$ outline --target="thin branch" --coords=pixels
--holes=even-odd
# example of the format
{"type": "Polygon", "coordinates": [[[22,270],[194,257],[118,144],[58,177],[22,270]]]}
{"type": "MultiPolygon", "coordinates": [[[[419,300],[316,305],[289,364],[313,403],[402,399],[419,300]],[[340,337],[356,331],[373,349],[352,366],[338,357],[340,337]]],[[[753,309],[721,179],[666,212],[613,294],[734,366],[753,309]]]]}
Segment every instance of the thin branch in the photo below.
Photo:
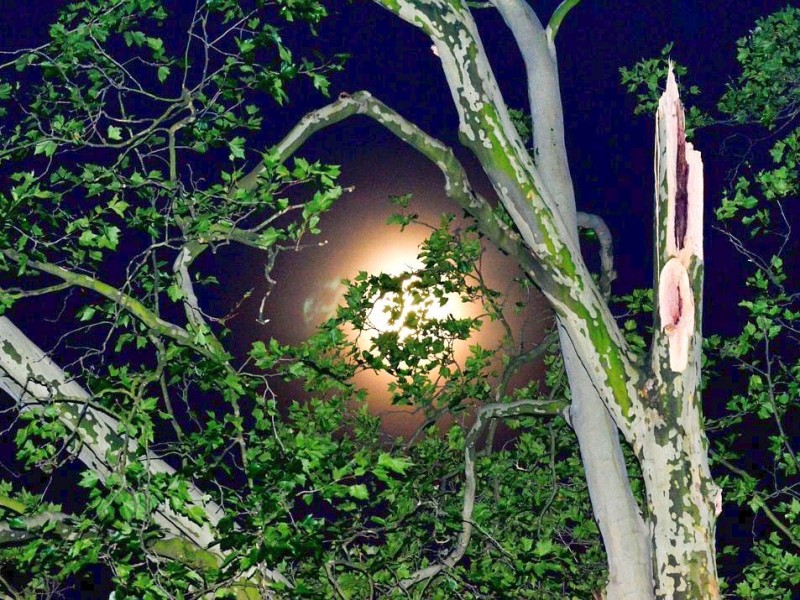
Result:
{"type": "MultiPolygon", "coordinates": [[[[29,259],[26,264],[31,268],[55,276],[72,285],[92,290],[107,299],[120,305],[152,330],[194,350],[209,358],[218,358],[226,355],[224,349],[213,339],[206,345],[202,345],[195,342],[194,336],[179,326],[164,320],[158,317],[138,300],[112,286],[90,276],[74,272],[53,264],[29,259]]],[[[2,255],[18,263],[23,259],[15,250],[7,249],[2,251],[2,255]]]]}
{"type": "Polygon", "coordinates": [[[548,23],[547,27],[548,35],[551,40],[554,40],[561,25],[568,14],[573,8],[579,4],[581,0],[563,0],[553,13],[548,23]]]}
{"type": "MultiPolygon", "coordinates": [[[[787,540],[800,550],[800,540],[794,535],[789,527],[785,525],[769,507],[762,496],[754,492],[753,499],[756,508],[762,510],[766,516],[780,532],[786,536],[787,540]]],[[[715,460],[735,474],[744,479],[754,480],[755,479],[751,474],[735,465],[723,457],[712,449],[709,452],[715,460]]]]}
{"type": "Polygon", "coordinates": [[[476,419],[465,439],[465,474],[464,495],[462,507],[462,528],[455,545],[448,555],[440,562],[419,570],[400,582],[400,588],[405,591],[418,583],[431,579],[446,569],[452,569],[463,557],[469,544],[474,526],[472,517],[475,501],[476,486],[475,468],[476,446],[489,422],[494,419],[525,415],[554,415],[559,413],[566,404],[562,401],[540,400],[522,400],[505,404],[491,404],[483,407],[477,412],[476,419]]]}
{"type": "Polygon", "coordinates": [[[604,298],[608,300],[611,294],[611,285],[618,275],[614,269],[613,240],[610,230],[604,220],[598,215],[582,212],[577,212],[577,224],[579,228],[594,230],[600,244],[601,272],[599,285],[604,298]]]}

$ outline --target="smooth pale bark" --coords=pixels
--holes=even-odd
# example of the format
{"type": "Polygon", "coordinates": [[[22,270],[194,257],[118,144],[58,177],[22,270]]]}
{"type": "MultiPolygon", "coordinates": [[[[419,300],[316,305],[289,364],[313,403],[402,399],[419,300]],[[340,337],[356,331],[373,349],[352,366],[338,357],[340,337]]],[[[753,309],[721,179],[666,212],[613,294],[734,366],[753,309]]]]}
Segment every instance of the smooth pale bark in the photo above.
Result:
{"type": "MultiPolygon", "coordinates": [[[[633,496],[616,428],[565,330],[560,327],[561,346],[572,396],[571,424],[577,436],[595,517],[606,549],[609,579],[605,592],[608,600],[644,599],[651,597],[652,565],[648,530],[642,518],[638,504],[633,496]]],[[[533,154],[537,168],[549,192],[558,206],[567,227],[577,240],[578,226],[594,229],[601,241],[602,274],[600,291],[608,298],[613,272],[610,250],[612,244],[610,233],[603,220],[584,213],[577,215],[574,192],[567,156],[555,41],[557,26],[551,23],[545,28],[529,4],[515,0],[492,0],[513,34],[525,62],[533,137],[533,154]]]]}
{"type": "Polygon", "coordinates": [[[577,242],[577,231],[575,198],[566,149],[563,114],[553,27],[544,28],[535,12],[527,3],[516,0],[492,0],[512,33],[525,63],[533,137],[533,153],[537,169],[545,186],[559,208],[568,229],[572,230],[577,242]]]}
{"type": "Polygon", "coordinates": [[[617,428],[594,388],[568,337],[562,334],[561,343],[571,393],[570,422],[577,436],[594,515],[600,530],[607,556],[609,577],[605,592],[606,600],[642,600],[654,598],[652,582],[653,565],[649,531],[631,490],[630,481],[621,448],[617,428]]]}

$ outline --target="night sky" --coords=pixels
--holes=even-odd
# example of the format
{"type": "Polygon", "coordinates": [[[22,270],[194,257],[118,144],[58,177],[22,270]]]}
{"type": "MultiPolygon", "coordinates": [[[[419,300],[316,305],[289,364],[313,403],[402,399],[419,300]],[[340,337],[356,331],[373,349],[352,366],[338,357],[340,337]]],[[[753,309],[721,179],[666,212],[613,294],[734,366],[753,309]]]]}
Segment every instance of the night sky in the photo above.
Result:
{"type": "MultiPolygon", "coordinates": [[[[785,2],[722,1],[708,4],[690,0],[654,3],[642,1],[592,2],[587,0],[572,11],[557,37],[568,152],[579,209],[604,216],[614,236],[616,268],[619,274],[614,291],[620,293],[651,285],[653,187],[652,172],[653,118],[633,115],[634,101],[619,84],[618,67],[631,65],[640,58],[657,56],[663,46],[674,40],[673,56],[688,67],[690,80],[705,92],[696,102],[709,109],[736,73],[735,42],[753,26],[755,19],[785,6],[785,2]]],[[[396,227],[377,233],[393,209],[387,200],[390,194],[414,193],[413,209],[434,219],[441,210],[459,211],[446,200],[439,171],[367,117],[355,117],[315,135],[299,154],[342,166],[341,185],[354,187],[323,221],[324,248],[309,248],[297,256],[284,255],[277,265],[275,299],[289,298],[293,307],[313,292],[311,282],[322,284],[373,266],[371,235],[385,235],[395,243],[396,227]]],[[[285,37],[296,54],[347,52],[352,56],[344,71],[332,77],[331,95],[365,89],[456,151],[478,192],[493,195],[476,162],[460,146],[456,136],[457,116],[439,64],[425,35],[373,3],[360,1],[329,3],[331,16],[322,23],[319,38],[310,38],[301,27],[287,30],[285,37]]],[[[493,10],[474,10],[483,41],[508,106],[521,109],[527,104],[522,60],[503,21],[493,10]]],[[[0,38],[3,48],[16,49],[44,41],[48,25],[63,2],[30,3],[0,0],[0,38]]],[[[703,153],[706,172],[707,223],[736,162],[734,156],[720,156],[720,147],[729,133],[718,128],[698,134],[695,146],[703,153]]],[[[306,89],[290,94],[290,103],[265,120],[262,135],[248,140],[254,147],[276,143],[304,113],[326,104],[326,99],[306,89]]],[[[719,275],[737,259],[726,239],[706,227],[706,279],[710,298],[720,283],[719,275]]],[[[261,264],[246,252],[231,250],[230,262],[237,263],[227,289],[237,293],[263,284],[261,264]]],[[[729,326],[735,302],[706,316],[706,332],[733,333],[729,326]]],[[[545,22],[558,2],[549,0],[533,3],[541,19],[545,22]]],[[[213,304],[231,301],[225,296],[208,298],[213,304]]],[[[291,314],[286,322],[298,322],[291,314]]],[[[176,40],[182,30],[175,26],[176,40]]]]}
{"type": "MultiPolygon", "coordinates": [[[[652,284],[653,146],[653,117],[633,116],[634,99],[619,85],[619,66],[631,66],[637,59],[657,56],[663,46],[674,40],[673,57],[689,68],[689,79],[705,92],[696,102],[708,110],[736,74],[735,42],[752,28],[755,20],[787,5],[777,1],[722,0],[718,2],[629,0],[606,2],[586,0],[568,16],[557,37],[568,152],[579,209],[605,217],[614,237],[617,280],[613,292],[623,293],[652,284]]],[[[224,314],[246,290],[254,289],[252,300],[245,305],[233,328],[241,327],[240,356],[254,339],[275,336],[287,342],[297,342],[310,332],[314,321],[304,318],[302,309],[308,298],[334,298],[335,282],[360,270],[379,270],[386,249],[402,249],[412,259],[421,237],[413,231],[402,235],[384,222],[393,209],[388,196],[413,193],[412,208],[434,222],[441,211],[459,212],[445,197],[439,171],[370,119],[358,116],[316,135],[298,154],[342,166],[341,185],[354,187],[322,221],[322,239],[328,244],[281,256],[272,275],[279,282],[271,294],[273,320],[261,329],[254,322],[260,295],[264,291],[263,258],[248,251],[229,248],[203,258],[200,268],[223,265],[223,289],[206,299],[211,314],[224,314]]],[[[372,2],[331,3],[331,17],[324,21],[316,40],[286,32],[289,45],[300,55],[315,48],[327,53],[346,52],[352,55],[343,72],[332,76],[331,96],[365,89],[456,151],[469,173],[474,187],[490,197],[492,193],[476,162],[458,145],[456,113],[439,63],[426,36],[372,2]]],[[[726,283],[726,274],[734,273],[734,282],[744,278],[736,273],[740,259],[726,239],[706,226],[706,299],[714,308],[704,312],[704,333],[735,333],[737,295],[726,283]]],[[[491,10],[474,10],[483,42],[509,108],[523,109],[527,101],[522,60],[501,17],[491,10]]],[[[8,50],[41,43],[60,3],[0,0],[0,48],[8,50]]],[[[717,128],[699,133],[694,144],[703,154],[706,177],[706,222],[709,226],[737,157],[719,153],[729,132],[717,128]]],[[[265,147],[278,141],[302,115],[327,103],[325,98],[313,93],[293,93],[290,86],[290,104],[267,116],[264,132],[249,145],[261,140],[265,147]]],[[[51,325],[43,326],[38,312],[19,307],[9,315],[22,329],[46,349],[51,325]]],[[[508,261],[494,255],[496,284],[502,290],[514,270],[508,261]]],[[[544,22],[559,1],[545,0],[532,2],[544,22]]]]}

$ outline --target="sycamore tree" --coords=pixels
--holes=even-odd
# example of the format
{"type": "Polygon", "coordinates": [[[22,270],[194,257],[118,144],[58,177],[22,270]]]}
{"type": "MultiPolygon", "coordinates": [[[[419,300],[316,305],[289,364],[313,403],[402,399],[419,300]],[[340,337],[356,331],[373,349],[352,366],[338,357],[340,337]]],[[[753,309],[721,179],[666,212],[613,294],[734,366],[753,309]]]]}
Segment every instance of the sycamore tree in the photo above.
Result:
{"type": "MultiPolygon", "coordinates": [[[[703,163],[690,141],[674,75],[653,62],[627,74],[656,112],[654,277],[650,347],[611,314],[609,298],[613,270],[610,234],[599,216],[578,212],[566,155],[555,46],[557,31],[576,1],[564,1],[545,25],[527,3],[494,0],[526,62],[530,119],[508,110],[499,91],[468,5],[459,2],[375,1],[429,35],[458,109],[460,139],[479,161],[497,194],[497,204],[476,193],[451,149],[365,91],[346,94],[308,114],[276,142],[248,141],[288,98],[291,86],[324,94],[343,57],[304,56],[285,43],[281,28],[324,27],[325,7],[314,0],[283,2],[208,0],[187,10],[156,0],[67,4],[43,45],[6,54],[0,70],[3,127],[0,250],[1,254],[0,385],[12,401],[5,406],[20,468],[52,475],[81,466],[74,506],[55,505],[45,489],[32,494],[13,478],[0,484],[0,584],[12,598],[58,591],[101,574],[118,597],[531,598],[719,598],[714,533],[722,493],[711,479],[701,400],[703,244],[703,163]],[[264,265],[266,294],[273,289],[272,268],[282,252],[299,250],[341,194],[336,167],[302,159],[302,146],[315,132],[358,113],[381,124],[440,167],[453,205],[472,219],[465,227],[444,215],[420,249],[421,268],[399,275],[363,274],[349,283],[342,307],[307,342],[293,347],[268,339],[237,355],[230,314],[211,314],[207,290],[226,274],[225,247],[243,245],[264,265]],[[517,306],[485,283],[480,260],[487,240],[520,264],[522,296],[534,284],[552,306],[557,323],[544,344],[531,345],[512,317],[517,306]],[[426,424],[408,441],[386,441],[352,378],[365,369],[389,373],[392,401],[417,407],[426,424]],[[28,305],[58,313],[52,335],[33,341],[13,320],[28,305]],[[600,242],[603,271],[594,278],[582,260],[579,230],[591,230],[600,242]],[[544,384],[510,385],[520,367],[546,353],[549,370],[544,384]],[[478,317],[442,317],[429,308],[453,295],[480,306],[478,317]],[[472,344],[465,359],[456,350],[491,320],[505,331],[496,348],[472,344]],[[495,448],[494,426],[502,418],[515,430],[514,442],[495,448]],[[374,307],[385,309],[398,327],[374,331],[374,307]],[[456,419],[444,434],[429,426],[447,414],[456,419]],[[299,381],[307,390],[299,400],[283,381],[299,381]],[[179,42],[164,33],[168,23],[185,33],[179,42]]],[[[748,393],[731,399],[732,416],[713,425],[732,428],[753,412],[775,422],[773,484],[743,470],[722,438],[717,455],[735,499],[767,514],[774,533],[797,545],[796,455],[786,428],[798,368],[789,355],[779,360],[768,340],[793,332],[795,296],[785,286],[780,248],[764,263],[729,229],[737,248],[754,260],[752,320],[735,341],[710,343],[751,373],[748,393]]],[[[766,128],[785,127],[797,114],[795,13],[787,10],[783,35],[755,35],[739,49],[745,72],[720,105],[733,122],[762,118],[766,128]]],[[[758,557],[737,591],[745,597],[778,597],[793,584],[797,554],[768,536],[753,547],[758,557]],[[769,583],[768,571],[778,566],[787,572],[769,583]]],[[[778,167],[755,174],[768,202],[796,193],[796,134],[771,150],[778,167]]],[[[720,216],[766,232],[769,218],[744,178],[723,202],[720,216]]],[[[418,226],[405,197],[394,221],[404,227],[418,226]]],[[[270,300],[256,301],[259,322],[270,318],[270,300]]]]}

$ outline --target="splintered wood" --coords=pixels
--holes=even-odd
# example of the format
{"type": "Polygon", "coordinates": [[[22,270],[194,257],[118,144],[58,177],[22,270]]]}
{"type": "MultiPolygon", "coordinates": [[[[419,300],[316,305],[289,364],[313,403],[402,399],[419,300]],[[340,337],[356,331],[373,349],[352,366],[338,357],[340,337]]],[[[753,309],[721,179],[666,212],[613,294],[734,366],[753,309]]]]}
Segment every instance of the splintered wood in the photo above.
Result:
{"type": "Polygon", "coordinates": [[[703,166],[700,154],[685,138],[684,112],[673,71],[670,65],[666,89],[659,102],[656,130],[656,214],[661,215],[665,184],[667,205],[665,247],[658,250],[665,253],[665,260],[659,274],[659,313],[662,329],[668,337],[670,369],[676,372],[684,371],[688,362],[689,343],[695,328],[695,302],[689,273],[693,260],[703,261],[702,237],[703,217],[703,166]]]}

